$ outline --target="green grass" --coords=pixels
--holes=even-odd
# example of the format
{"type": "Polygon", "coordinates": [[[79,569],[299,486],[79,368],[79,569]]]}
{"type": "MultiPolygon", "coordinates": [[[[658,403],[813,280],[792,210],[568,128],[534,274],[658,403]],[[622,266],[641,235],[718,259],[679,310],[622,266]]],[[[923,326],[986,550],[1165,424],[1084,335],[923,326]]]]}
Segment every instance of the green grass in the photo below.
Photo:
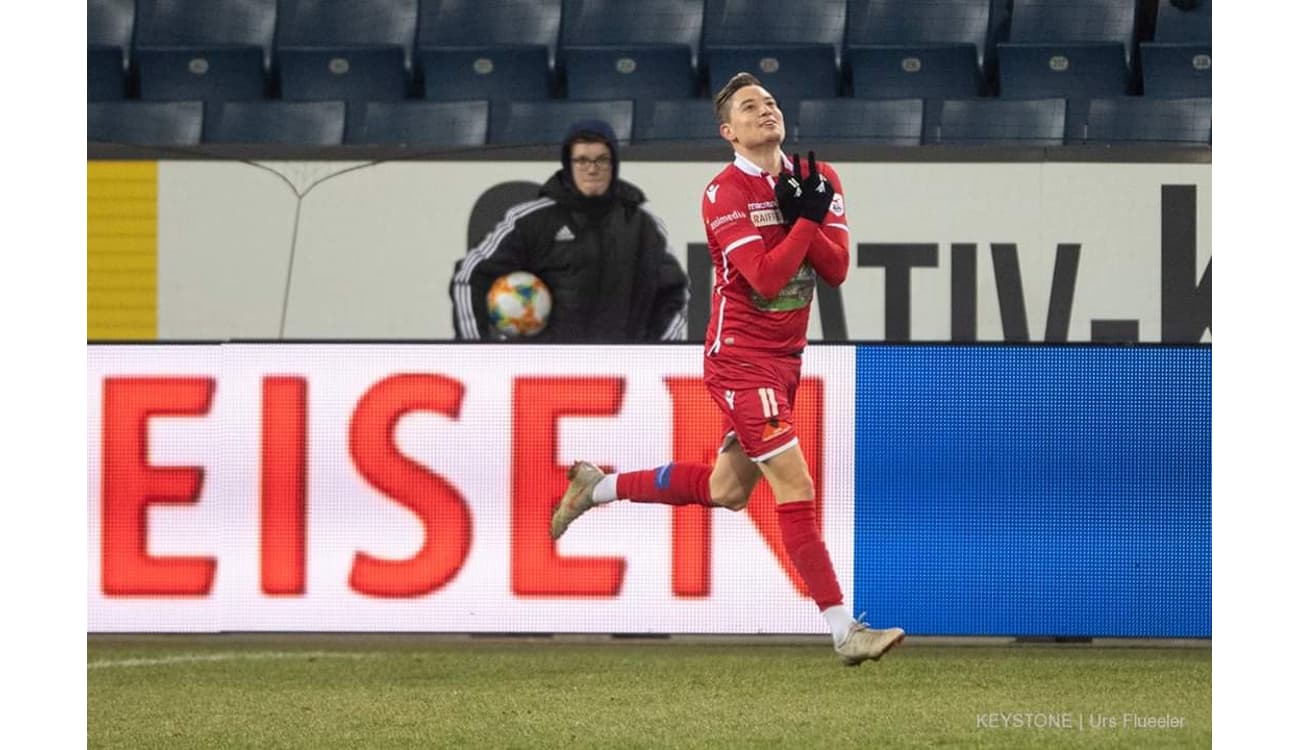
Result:
{"type": "Polygon", "coordinates": [[[905,645],[876,664],[841,668],[827,645],[445,639],[398,636],[271,637],[229,636],[91,637],[88,641],[88,746],[94,748],[312,748],[775,747],[1209,747],[1211,743],[1211,650],[1206,648],[905,645]],[[1073,714],[1084,729],[981,727],[979,715],[992,714],[1073,714]],[[1123,728],[1123,714],[1182,716],[1183,728],[1123,728]],[[1118,728],[1089,728],[1089,721],[1114,716],[1118,728]]]}

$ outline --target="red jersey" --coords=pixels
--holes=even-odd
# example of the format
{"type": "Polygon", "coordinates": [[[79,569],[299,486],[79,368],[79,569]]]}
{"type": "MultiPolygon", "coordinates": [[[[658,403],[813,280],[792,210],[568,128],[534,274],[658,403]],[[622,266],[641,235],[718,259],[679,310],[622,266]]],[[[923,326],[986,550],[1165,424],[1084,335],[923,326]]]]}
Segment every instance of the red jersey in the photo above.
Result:
{"type": "MultiPolygon", "coordinates": [[[[819,269],[837,287],[847,270],[848,226],[840,178],[829,164],[818,162],[819,173],[825,175],[835,192],[831,207],[817,233],[828,254],[843,253],[831,264],[839,269],[821,268],[812,251],[774,297],[763,297],[746,276],[746,269],[751,273],[758,258],[783,241],[793,228],[785,225],[774,192],[775,179],[738,153],[733,162],[720,172],[706,188],[702,201],[702,214],[714,270],[711,317],[706,336],[706,356],[717,357],[729,354],[780,356],[797,355],[806,345],[809,313],[819,269]]],[[[787,171],[793,166],[783,153],[782,158],[787,171]]]]}

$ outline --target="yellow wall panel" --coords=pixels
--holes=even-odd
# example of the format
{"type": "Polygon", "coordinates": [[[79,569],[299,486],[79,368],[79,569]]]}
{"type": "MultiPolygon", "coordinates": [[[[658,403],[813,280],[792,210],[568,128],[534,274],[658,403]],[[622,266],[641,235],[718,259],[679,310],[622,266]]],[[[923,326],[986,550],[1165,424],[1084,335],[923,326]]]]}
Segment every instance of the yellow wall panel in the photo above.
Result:
{"type": "Polygon", "coordinates": [[[87,262],[87,335],[90,340],[120,339],[155,339],[157,335],[157,162],[112,162],[88,162],[87,212],[88,249],[87,262]]]}

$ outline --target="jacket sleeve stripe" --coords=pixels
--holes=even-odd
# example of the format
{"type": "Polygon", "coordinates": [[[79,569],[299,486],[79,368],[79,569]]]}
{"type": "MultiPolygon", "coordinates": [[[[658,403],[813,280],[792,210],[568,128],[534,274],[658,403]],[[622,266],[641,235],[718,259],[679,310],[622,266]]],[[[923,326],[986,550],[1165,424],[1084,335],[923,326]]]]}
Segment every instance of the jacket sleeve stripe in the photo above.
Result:
{"type": "MultiPolygon", "coordinates": [[[[690,287],[689,279],[685,289],[685,296],[682,307],[678,310],[662,335],[660,340],[685,340],[687,332],[687,317],[686,312],[689,306],[690,296],[690,287]]],[[[667,231],[662,219],[643,204],[641,208],[652,220],[659,233],[663,238],[665,247],[665,252],[680,266],[669,239],[667,231]]]]}

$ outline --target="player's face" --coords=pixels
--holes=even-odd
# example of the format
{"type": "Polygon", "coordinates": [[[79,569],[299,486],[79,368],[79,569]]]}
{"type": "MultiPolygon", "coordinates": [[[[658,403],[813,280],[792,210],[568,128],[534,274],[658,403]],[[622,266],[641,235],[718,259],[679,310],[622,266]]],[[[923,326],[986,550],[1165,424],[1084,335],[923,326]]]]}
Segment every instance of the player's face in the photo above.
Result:
{"type": "Polygon", "coordinates": [[[575,186],[582,195],[593,197],[605,194],[608,190],[612,181],[612,167],[611,152],[608,146],[603,143],[590,143],[576,142],[571,147],[570,158],[572,178],[575,186]]]}
{"type": "Polygon", "coordinates": [[[783,115],[773,96],[761,86],[753,85],[741,88],[732,96],[729,121],[721,126],[723,137],[748,149],[769,144],[779,144],[784,140],[785,132],[783,115]]]}

